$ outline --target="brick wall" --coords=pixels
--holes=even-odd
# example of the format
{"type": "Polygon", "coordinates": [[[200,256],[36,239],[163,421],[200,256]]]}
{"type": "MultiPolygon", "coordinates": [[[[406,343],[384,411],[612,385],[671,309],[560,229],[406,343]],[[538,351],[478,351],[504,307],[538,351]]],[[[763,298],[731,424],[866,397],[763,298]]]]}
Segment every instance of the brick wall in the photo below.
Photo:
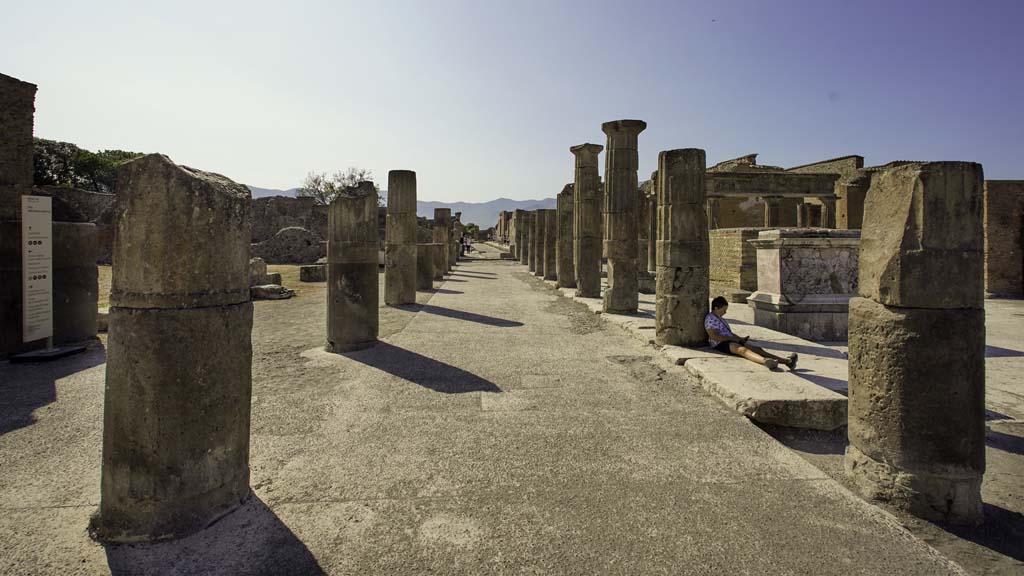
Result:
{"type": "Polygon", "coordinates": [[[757,289],[757,273],[756,250],[747,240],[756,239],[759,232],[767,228],[744,227],[716,229],[710,231],[710,283],[725,285],[744,290],[753,291],[757,289]]]}
{"type": "Polygon", "coordinates": [[[994,295],[1015,296],[1024,296],[1024,234],[1021,229],[1024,224],[1024,180],[986,180],[984,188],[985,278],[987,292],[994,295]]]}

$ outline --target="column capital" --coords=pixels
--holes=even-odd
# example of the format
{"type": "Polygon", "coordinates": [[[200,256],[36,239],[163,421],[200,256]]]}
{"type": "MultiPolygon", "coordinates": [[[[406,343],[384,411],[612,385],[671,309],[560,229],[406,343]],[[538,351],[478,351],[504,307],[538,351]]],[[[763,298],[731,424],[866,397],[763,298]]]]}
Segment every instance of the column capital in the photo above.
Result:
{"type": "Polygon", "coordinates": [[[578,145],[571,146],[569,150],[578,158],[596,157],[599,153],[603,151],[604,147],[603,145],[590,143],[586,143],[578,145]]]}
{"type": "Polygon", "coordinates": [[[643,131],[647,126],[646,122],[640,120],[624,119],[602,123],[602,130],[607,136],[620,135],[636,135],[643,131]]]}

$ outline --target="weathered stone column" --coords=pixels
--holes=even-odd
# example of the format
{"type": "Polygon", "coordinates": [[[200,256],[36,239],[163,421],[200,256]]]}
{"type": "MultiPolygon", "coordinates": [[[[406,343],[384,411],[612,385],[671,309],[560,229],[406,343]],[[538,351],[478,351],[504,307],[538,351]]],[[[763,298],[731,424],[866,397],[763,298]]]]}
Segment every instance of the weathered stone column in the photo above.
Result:
{"type": "Polygon", "coordinates": [[[646,123],[639,120],[619,120],[602,124],[602,129],[607,136],[607,150],[605,158],[605,179],[604,214],[605,226],[604,253],[608,260],[608,286],[604,293],[603,311],[613,313],[635,313],[638,308],[638,273],[637,258],[638,254],[637,211],[637,176],[638,162],[637,137],[646,127],[646,123]]]}
{"type": "Polygon", "coordinates": [[[557,197],[557,210],[558,216],[557,229],[556,266],[557,286],[571,288],[576,286],[576,282],[573,258],[573,249],[574,239],[573,234],[574,184],[569,183],[557,197]]]}
{"type": "Polygon", "coordinates": [[[806,203],[802,203],[797,206],[797,227],[799,228],[812,227],[812,225],[810,214],[810,204],[806,203]]]}
{"type": "Polygon", "coordinates": [[[656,274],[648,271],[649,249],[650,240],[648,236],[650,226],[649,222],[655,217],[649,212],[649,203],[647,197],[651,182],[647,180],[638,187],[637,208],[638,252],[637,258],[638,278],[638,292],[644,294],[656,294],[656,274]]]}
{"type": "Polygon", "coordinates": [[[837,198],[836,224],[839,229],[861,229],[864,212],[864,205],[867,191],[870,185],[870,177],[863,172],[846,181],[841,181],[836,184],[835,189],[838,193],[837,198]]]}
{"type": "Polygon", "coordinates": [[[539,209],[534,212],[534,236],[532,249],[535,254],[534,261],[534,272],[535,276],[544,277],[546,260],[545,241],[547,218],[544,210],[539,209]]]}
{"type": "Polygon", "coordinates": [[[385,304],[395,306],[415,303],[417,259],[416,234],[416,175],[414,171],[398,170],[391,170],[388,176],[388,189],[385,252],[385,304]]]}
{"type": "Polygon", "coordinates": [[[821,227],[825,228],[836,229],[836,198],[821,198],[822,205],[821,212],[821,227]]]}
{"type": "Polygon", "coordinates": [[[433,242],[442,245],[443,260],[441,270],[442,275],[451,270],[449,245],[450,241],[451,217],[451,210],[448,208],[435,208],[434,213],[433,242]]]}
{"type": "Polygon", "coordinates": [[[657,207],[658,203],[657,198],[657,171],[653,171],[651,179],[651,188],[647,196],[648,210],[648,233],[647,238],[648,242],[647,255],[647,270],[652,273],[656,273],[657,267],[657,207]]]}
{"type": "Polygon", "coordinates": [[[378,246],[379,240],[377,225],[377,195],[372,183],[364,181],[341,192],[328,208],[328,240],[327,271],[328,285],[327,340],[325,348],[328,352],[340,353],[372,347],[377,343],[379,320],[378,246]]]}
{"type": "Polygon", "coordinates": [[[911,163],[874,172],[865,207],[860,249],[859,296],[849,302],[849,442],[845,459],[846,471],[865,497],[883,500],[929,520],[974,523],[982,519],[981,485],[985,464],[984,384],[985,380],[985,339],[983,287],[982,166],[966,162],[911,163]]]}
{"type": "Polygon", "coordinates": [[[558,261],[557,256],[558,234],[558,214],[557,209],[545,209],[543,212],[545,217],[544,234],[544,260],[543,279],[557,281],[557,267],[558,261]]]}
{"type": "Polygon", "coordinates": [[[430,244],[433,257],[433,275],[435,280],[443,280],[446,263],[446,254],[445,245],[436,241],[430,244]]]}
{"type": "Polygon", "coordinates": [[[720,203],[718,198],[708,198],[707,203],[707,218],[710,230],[719,228],[718,224],[720,211],[720,203]]]}
{"type": "Polygon", "coordinates": [[[249,245],[251,238],[251,198],[249,189],[222,176],[179,166],[163,155],[151,154],[126,163],[119,168],[114,228],[113,271],[106,372],[100,506],[90,530],[101,540],[117,542],[150,541],[180,537],[204,528],[242,503],[250,495],[248,462],[250,425],[252,304],[249,295],[249,245]]]}
{"type": "Polygon", "coordinates": [[[516,209],[512,214],[510,224],[510,252],[514,260],[520,260],[521,242],[522,214],[522,209],[516,209]]]}
{"type": "Polygon", "coordinates": [[[708,341],[702,322],[708,310],[709,286],[709,238],[706,218],[705,153],[703,149],[677,149],[659,153],[658,206],[658,220],[659,224],[657,252],[658,262],[656,294],[656,342],[661,345],[702,346],[708,341]]]}
{"type": "Polygon", "coordinates": [[[521,225],[519,229],[520,241],[520,253],[519,255],[521,264],[529,266],[530,258],[530,247],[532,220],[532,214],[527,211],[522,211],[520,218],[521,225]]]}
{"type": "Polygon", "coordinates": [[[434,261],[435,257],[433,244],[416,244],[416,290],[423,291],[428,291],[433,289],[434,270],[434,261]]]}
{"type": "Polygon", "coordinates": [[[781,204],[781,198],[777,197],[764,197],[764,227],[771,228],[780,226],[780,220],[781,216],[780,212],[781,204]]]}
{"type": "Polygon", "coordinates": [[[603,149],[602,145],[586,143],[569,148],[575,158],[574,203],[573,247],[574,269],[576,277],[577,296],[584,297],[597,298],[601,296],[602,220],[603,193],[599,183],[598,162],[598,155],[603,149]]]}

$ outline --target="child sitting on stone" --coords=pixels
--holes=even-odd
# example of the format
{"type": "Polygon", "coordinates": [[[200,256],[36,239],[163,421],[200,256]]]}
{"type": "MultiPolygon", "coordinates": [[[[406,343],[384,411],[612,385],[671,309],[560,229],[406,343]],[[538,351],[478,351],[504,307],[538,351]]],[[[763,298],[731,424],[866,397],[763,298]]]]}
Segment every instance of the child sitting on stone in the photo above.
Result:
{"type": "Polygon", "coordinates": [[[709,343],[715,350],[740,356],[753,362],[766,366],[769,370],[773,370],[780,364],[788,366],[791,371],[796,369],[798,357],[796,353],[792,353],[786,358],[779,357],[766,351],[762,348],[748,343],[749,336],[739,337],[732,332],[730,327],[723,317],[728,309],[728,302],[724,297],[718,296],[712,300],[711,311],[705,316],[704,326],[709,338],[709,343]]]}

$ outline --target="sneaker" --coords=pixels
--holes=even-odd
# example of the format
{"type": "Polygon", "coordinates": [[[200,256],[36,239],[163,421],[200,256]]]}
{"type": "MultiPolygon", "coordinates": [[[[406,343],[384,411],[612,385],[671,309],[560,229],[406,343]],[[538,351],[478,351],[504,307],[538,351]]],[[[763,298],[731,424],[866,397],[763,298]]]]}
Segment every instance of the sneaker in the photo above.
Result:
{"type": "Polygon", "coordinates": [[[796,367],[797,367],[798,355],[797,353],[791,353],[788,358],[788,366],[791,371],[795,371],[796,367]]]}
{"type": "Polygon", "coordinates": [[[766,358],[764,364],[769,370],[773,370],[777,368],[778,364],[778,363],[775,359],[771,358],[766,358]]]}

